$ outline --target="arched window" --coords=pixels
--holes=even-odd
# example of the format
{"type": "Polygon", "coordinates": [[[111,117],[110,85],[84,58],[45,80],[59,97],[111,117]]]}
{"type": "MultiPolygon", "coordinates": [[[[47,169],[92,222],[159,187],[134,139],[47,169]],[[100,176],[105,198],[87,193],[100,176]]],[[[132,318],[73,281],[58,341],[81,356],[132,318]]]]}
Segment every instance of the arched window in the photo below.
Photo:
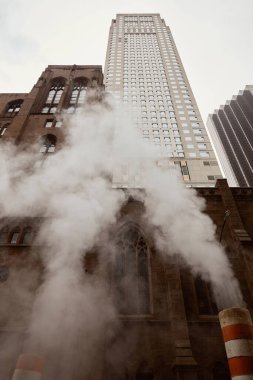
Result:
{"type": "Polygon", "coordinates": [[[6,111],[4,116],[7,117],[12,117],[16,116],[16,115],[19,111],[23,102],[23,100],[16,100],[8,103],[6,111]]]}
{"type": "Polygon", "coordinates": [[[144,238],[137,228],[131,227],[122,232],[119,236],[117,243],[117,252],[114,267],[114,275],[116,298],[116,302],[120,313],[125,314],[146,314],[150,313],[150,292],[149,285],[148,262],[148,248],[144,238]]]}
{"type": "Polygon", "coordinates": [[[7,129],[10,124],[11,123],[5,123],[7,124],[0,125],[0,138],[4,135],[7,129]]]}
{"type": "Polygon", "coordinates": [[[51,114],[55,113],[60,100],[64,90],[64,85],[63,80],[59,79],[55,80],[54,80],[51,87],[47,97],[46,101],[42,110],[42,113],[51,114]]]}
{"type": "Polygon", "coordinates": [[[98,85],[98,79],[95,77],[93,77],[92,80],[92,86],[95,87],[98,85]]]}
{"type": "Polygon", "coordinates": [[[31,227],[26,227],[23,232],[23,234],[21,240],[21,244],[23,244],[30,245],[32,241],[33,236],[33,232],[31,227]]]}
{"type": "Polygon", "coordinates": [[[231,378],[229,371],[228,366],[221,362],[216,362],[212,370],[213,380],[230,380],[231,378]]]}
{"type": "Polygon", "coordinates": [[[76,109],[81,107],[83,104],[85,100],[87,89],[87,80],[84,78],[79,78],[81,79],[77,79],[74,83],[73,89],[71,95],[70,102],[70,106],[68,109],[68,113],[73,113],[76,109]]]}
{"type": "Polygon", "coordinates": [[[55,151],[57,139],[55,135],[49,134],[45,135],[41,138],[40,146],[41,144],[40,151],[42,153],[52,153],[55,151]]]}
{"type": "Polygon", "coordinates": [[[11,232],[10,243],[11,244],[16,244],[19,242],[20,230],[20,229],[21,228],[17,227],[11,232]]]}
{"type": "Polygon", "coordinates": [[[219,312],[218,311],[216,303],[214,299],[213,293],[209,283],[206,282],[202,280],[200,276],[199,276],[195,278],[195,285],[197,300],[198,302],[199,314],[206,315],[215,315],[219,312]]]}
{"type": "Polygon", "coordinates": [[[0,244],[7,244],[8,242],[9,231],[8,227],[5,227],[1,229],[0,234],[0,244]]]}

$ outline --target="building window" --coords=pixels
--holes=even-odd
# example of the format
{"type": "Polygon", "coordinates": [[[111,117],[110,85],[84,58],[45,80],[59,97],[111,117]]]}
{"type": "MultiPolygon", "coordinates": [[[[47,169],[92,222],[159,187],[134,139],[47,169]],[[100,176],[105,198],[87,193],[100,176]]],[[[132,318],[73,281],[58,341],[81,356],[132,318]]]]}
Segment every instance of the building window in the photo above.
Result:
{"type": "Polygon", "coordinates": [[[9,231],[8,227],[5,227],[1,229],[0,234],[0,244],[8,244],[8,241],[9,231]]]}
{"type": "Polygon", "coordinates": [[[199,314],[204,315],[216,315],[218,312],[217,306],[214,299],[210,284],[202,280],[200,276],[199,276],[195,278],[195,287],[198,304],[199,312],[199,314]]]}
{"type": "Polygon", "coordinates": [[[70,108],[72,111],[79,107],[81,107],[84,103],[87,91],[87,80],[85,79],[79,79],[74,82],[74,86],[71,95],[70,102],[70,108]]]}
{"type": "Polygon", "coordinates": [[[53,127],[54,121],[54,119],[47,119],[45,125],[44,126],[45,128],[49,128],[53,127]]]}
{"type": "Polygon", "coordinates": [[[207,149],[207,144],[201,143],[199,143],[197,144],[199,149],[207,149]]]}
{"type": "Polygon", "coordinates": [[[5,134],[7,129],[10,124],[8,123],[7,123],[2,126],[0,126],[0,138],[5,134]]]}
{"type": "Polygon", "coordinates": [[[195,136],[195,140],[199,142],[200,141],[204,141],[204,137],[202,136],[195,136]]]}
{"type": "Polygon", "coordinates": [[[150,296],[149,283],[148,260],[148,248],[144,238],[141,234],[138,229],[134,227],[130,227],[122,232],[119,236],[117,243],[117,255],[115,261],[113,273],[114,277],[116,296],[116,303],[119,307],[119,312],[122,314],[146,314],[150,313],[150,296]]]}
{"type": "Polygon", "coordinates": [[[51,128],[55,127],[56,128],[60,128],[62,125],[62,121],[60,120],[55,121],[54,119],[47,119],[44,126],[46,128],[51,128]]]}
{"type": "Polygon", "coordinates": [[[51,134],[46,134],[48,135],[44,135],[41,139],[40,146],[40,152],[43,153],[53,153],[55,150],[57,140],[56,136],[51,134]]]}
{"type": "Polygon", "coordinates": [[[64,85],[62,81],[61,80],[57,80],[53,82],[53,83],[48,94],[46,101],[42,110],[42,113],[51,114],[55,113],[58,105],[59,103],[64,90],[64,85]]]}
{"type": "Polygon", "coordinates": [[[19,111],[23,102],[23,100],[15,100],[15,101],[8,103],[6,111],[4,116],[7,117],[12,117],[16,116],[16,115],[19,111]]]}
{"type": "Polygon", "coordinates": [[[209,175],[208,177],[207,175],[208,180],[213,180],[220,179],[224,178],[220,175],[209,175]]]}
{"type": "Polygon", "coordinates": [[[203,157],[210,157],[210,153],[206,151],[200,151],[200,156],[203,157]]]}
{"type": "Polygon", "coordinates": [[[180,162],[181,170],[182,175],[185,176],[189,176],[189,174],[188,167],[186,161],[183,165],[183,162],[180,162]]]}
{"type": "Polygon", "coordinates": [[[206,166],[218,166],[218,165],[217,161],[203,161],[203,165],[206,166]]]}
{"type": "Polygon", "coordinates": [[[18,227],[17,227],[12,231],[10,240],[10,244],[17,244],[19,239],[20,232],[20,228],[18,227]]]}
{"type": "Polygon", "coordinates": [[[23,232],[23,234],[21,238],[21,244],[30,245],[32,241],[33,235],[32,228],[30,227],[26,227],[23,232]]]}

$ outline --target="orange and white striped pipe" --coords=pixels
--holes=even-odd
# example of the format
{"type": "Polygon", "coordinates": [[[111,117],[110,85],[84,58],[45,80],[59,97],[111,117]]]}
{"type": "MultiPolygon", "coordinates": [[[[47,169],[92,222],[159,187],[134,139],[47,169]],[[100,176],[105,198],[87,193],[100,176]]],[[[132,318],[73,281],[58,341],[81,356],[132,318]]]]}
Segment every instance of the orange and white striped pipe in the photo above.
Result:
{"type": "Polygon", "coordinates": [[[43,359],[35,355],[29,354],[23,354],[21,355],[20,355],[17,361],[15,370],[13,375],[12,380],[41,380],[42,373],[44,362],[43,364],[43,359]]]}
{"type": "Polygon", "coordinates": [[[251,317],[249,311],[243,308],[233,308],[229,309],[225,309],[219,313],[219,319],[222,330],[231,377],[234,380],[253,380],[253,330],[251,317]]]}

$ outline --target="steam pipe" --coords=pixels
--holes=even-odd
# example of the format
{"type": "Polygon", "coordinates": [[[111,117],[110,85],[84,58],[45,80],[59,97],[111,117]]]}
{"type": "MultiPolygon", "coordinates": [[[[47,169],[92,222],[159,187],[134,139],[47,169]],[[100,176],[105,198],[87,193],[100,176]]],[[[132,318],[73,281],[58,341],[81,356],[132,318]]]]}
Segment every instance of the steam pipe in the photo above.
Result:
{"type": "Polygon", "coordinates": [[[232,380],[253,380],[253,329],[251,317],[249,312],[247,309],[239,308],[232,308],[230,309],[225,309],[219,313],[219,319],[222,330],[229,367],[232,380]]]}
{"type": "Polygon", "coordinates": [[[43,359],[35,355],[29,354],[23,354],[21,355],[20,355],[17,361],[15,370],[13,375],[12,380],[41,380],[44,363],[43,359]]]}

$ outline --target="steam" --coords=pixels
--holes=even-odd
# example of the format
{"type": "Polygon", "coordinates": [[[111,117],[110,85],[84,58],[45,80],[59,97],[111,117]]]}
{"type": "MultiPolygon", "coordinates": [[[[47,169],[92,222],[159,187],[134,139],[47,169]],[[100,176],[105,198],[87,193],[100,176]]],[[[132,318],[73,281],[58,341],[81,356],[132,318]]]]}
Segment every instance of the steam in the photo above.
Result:
{"type": "MultiPolygon", "coordinates": [[[[194,190],[186,189],[176,170],[169,170],[157,165],[157,152],[154,147],[141,140],[139,133],[127,115],[127,111],[114,105],[99,103],[85,106],[81,113],[71,116],[63,115],[65,125],[62,129],[65,139],[65,145],[54,154],[42,160],[38,144],[21,150],[12,144],[2,144],[0,154],[0,215],[7,218],[38,217],[45,218],[36,238],[35,247],[40,246],[40,256],[44,265],[43,281],[37,292],[34,303],[26,348],[48,357],[52,367],[47,369],[51,374],[56,365],[60,368],[60,375],[69,378],[74,375],[77,380],[80,373],[75,373],[77,367],[81,374],[84,366],[88,376],[94,369],[94,361],[105,338],[104,331],[117,328],[116,313],[108,291],[106,279],[98,275],[90,276],[84,274],[83,261],[85,253],[90,252],[94,246],[109,244],[105,237],[110,227],[116,223],[118,214],[126,199],[123,192],[113,188],[112,181],[122,183],[122,166],[127,167],[128,186],[143,187],[146,193],[135,191],[135,196],[141,198],[145,205],[144,223],[154,227],[154,239],[159,250],[165,255],[180,255],[191,269],[194,275],[198,274],[212,283],[215,295],[219,306],[238,306],[242,304],[242,299],[237,281],[234,276],[228,260],[221,246],[215,239],[215,227],[208,216],[203,213],[205,205],[203,200],[198,198],[194,190]]],[[[98,371],[103,369],[96,366],[98,371]]]]}
{"type": "Polygon", "coordinates": [[[152,225],[156,227],[154,234],[156,244],[161,252],[168,254],[178,254],[190,268],[194,276],[200,275],[206,281],[212,284],[213,291],[217,304],[220,309],[234,305],[243,305],[242,297],[237,279],[234,276],[231,266],[222,246],[216,239],[215,234],[215,226],[209,217],[203,213],[205,206],[204,199],[197,197],[195,190],[190,190],[185,187],[181,179],[171,171],[159,171],[155,170],[147,172],[145,187],[147,195],[145,199],[146,211],[146,218],[152,225]]]}

